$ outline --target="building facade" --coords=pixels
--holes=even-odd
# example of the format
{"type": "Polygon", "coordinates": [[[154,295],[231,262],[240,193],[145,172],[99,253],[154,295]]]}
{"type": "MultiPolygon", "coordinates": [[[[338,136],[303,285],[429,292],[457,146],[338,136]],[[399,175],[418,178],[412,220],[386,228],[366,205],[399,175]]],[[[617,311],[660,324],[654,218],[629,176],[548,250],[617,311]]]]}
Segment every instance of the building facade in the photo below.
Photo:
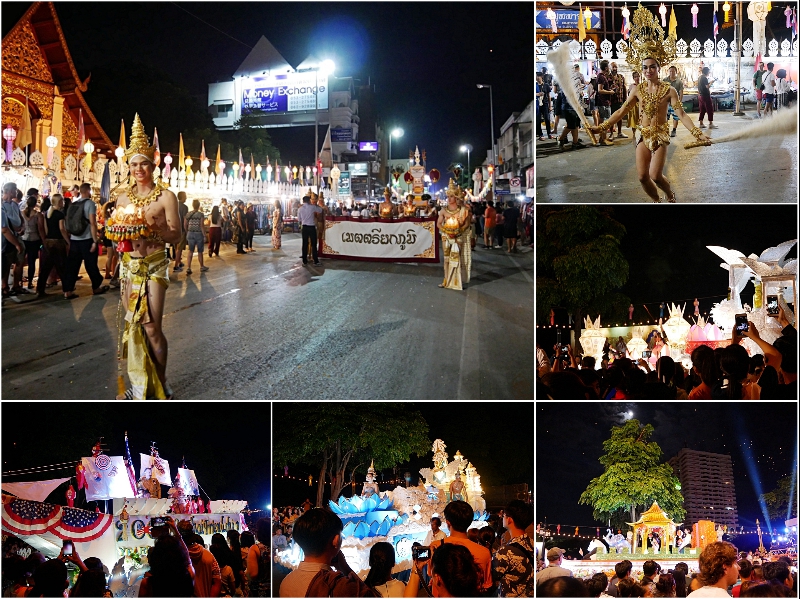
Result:
{"type": "Polygon", "coordinates": [[[718,454],[684,448],[668,462],[680,481],[686,513],[684,524],[690,525],[702,520],[712,521],[716,524],[731,527],[737,526],[738,516],[731,456],[726,454],[718,454]]]}

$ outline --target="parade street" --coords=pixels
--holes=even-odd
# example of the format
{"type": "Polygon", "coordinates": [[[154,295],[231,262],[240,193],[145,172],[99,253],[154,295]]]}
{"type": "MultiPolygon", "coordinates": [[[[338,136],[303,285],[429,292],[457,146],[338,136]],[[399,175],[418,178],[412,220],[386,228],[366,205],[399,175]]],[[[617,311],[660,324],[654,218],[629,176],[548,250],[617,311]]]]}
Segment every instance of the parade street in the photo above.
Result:
{"type": "MultiPolygon", "coordinates": [[[[798,177],[797,144],[794,133],[781,137],[767,137],[740,140],[708,147],[683,149],[693,138],[683,126],[679,125],[676,138],[671,138],[664,174],[670,182],[679,202],[796,202],[798,177]]],[[[616,139],[614,147],[588,147],[573,151],[560,151],[555,140],[537,142],[537,203],[558,202],[650,202],[638,180],[635,164],[632,131],[624,126],[622,131],[629,139],[616,139]]],[[[755,111],[748,110],[746,117],[735,117],[729,112],[717,112],[714,119],[718,129],[708,131],[712,138],[729,134],[751,124],[755,111]]],[[[697,123],[697,113],[689,113],[690,117],[697,123]]],[[[581,133],[581,140],[589,144],[585,133],[581,133]]]]}
{"type": "MultiPolygon", "coordinates": [[[[223,244],[220,258],[205,259],[210,271],[201,274],[195,255],[193,275],[170,273],[163,326],[169,345],[167,376],[178,399],[388,400],[533,399],[533,251],[526,246],[517,254],[479,248],[473,253],[472,281],[463,292],[439,289],[443,266],[324,260],[321,267],[301,266],[299,234],[286,234],[281,250],[271,251],[269,236],[255,236],[256,253],[237,257],[234,245],[223,244]]],[[[111,292],[93,298],[86,273],[75,289],[81,298],[65,301],[58,285],[41,301],[30,295],[3,301],[2,394],[4,399],[113,400],[116,393],[118,295],[111,292]]]]}

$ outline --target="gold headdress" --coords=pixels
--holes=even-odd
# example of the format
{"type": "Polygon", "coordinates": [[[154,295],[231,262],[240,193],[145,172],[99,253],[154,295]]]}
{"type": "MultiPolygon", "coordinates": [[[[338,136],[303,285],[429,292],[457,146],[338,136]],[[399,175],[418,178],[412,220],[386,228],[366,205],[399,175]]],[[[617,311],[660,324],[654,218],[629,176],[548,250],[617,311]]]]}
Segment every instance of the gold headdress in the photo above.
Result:
{"type": "Polygon", "coordinates": [[[456,185],[454,180],[450,179],[449,185],[446,191],[446,196],[453,196],[460,200],[464,198],[464,193],[460,186],[456,185]]]}
{"type": "Polygon", "coordinates": [[[654,14],[640,4],[633,15],[631,29],[630,44],[627,55],[627,62],[635,70],[641,69],[643,60],[650,58],[656,60],[660,67],[665,67],[677,58],[676,37],[666,35],[665,31],[659,24],[654,14]]]}
{"type": "Polygon", "coordinates": [[[155,164],[155,146],[150,146],[148,137],[145,132],[143,125],[139,117],[138,113],[136,113],[132,127],[130,141],[125,154],[129,160],[138,154],[148,159],[151,163],[155,164]]]}

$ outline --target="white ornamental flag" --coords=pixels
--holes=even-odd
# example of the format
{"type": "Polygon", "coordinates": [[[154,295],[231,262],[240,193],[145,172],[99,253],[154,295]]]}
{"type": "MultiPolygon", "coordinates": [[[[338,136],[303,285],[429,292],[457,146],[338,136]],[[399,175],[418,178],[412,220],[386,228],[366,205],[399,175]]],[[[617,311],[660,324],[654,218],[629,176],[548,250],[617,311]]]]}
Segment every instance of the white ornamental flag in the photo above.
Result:
{"type": "Polygon", "coordinates": [[[132,496],[132,491],[130,483],[122,456],[109,456],[103,454],[93,457],[82,457],[82,465],[85,469],[86,491],[86,501],[99,500],[104,500],[116,498],[128,498],[132,496]]]}
{"type": "Polygon", "coordinates": [[[173,482],[170,476],[170,471],[168,461],[162,458],[140,453],[141,462],[140,475],[140,479],[144,477],[149,479],[154,476],[160,483],[171,487],[173,482]]]}
{"type": "Polygon", "coordinates": [[[179,482],[180,486],[184,492],[185,495],[190,496],[199,496],[199,488],[194,471],[189,469],[179,468],[178,470],[179,482]]]}

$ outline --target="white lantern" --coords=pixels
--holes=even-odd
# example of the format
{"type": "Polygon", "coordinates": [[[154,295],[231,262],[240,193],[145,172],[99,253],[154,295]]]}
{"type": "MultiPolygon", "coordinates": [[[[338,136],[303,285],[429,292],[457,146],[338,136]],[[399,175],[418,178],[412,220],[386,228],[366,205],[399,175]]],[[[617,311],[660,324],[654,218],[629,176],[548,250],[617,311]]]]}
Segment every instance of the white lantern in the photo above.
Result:
{"type": "Polygon", "coordinates": [[[663,328],[668,338],[669,346],[682,352],[686,345],[687,336],[690,330],[691,326],[683,317],[683,313],[685,308],[685,304],[680,307],[673,303],[669,307],[670,318],[663,324],[663,328]]]}
{"type": "Polygon", "coordinates": [[[606,342],[606,337],[600,329],[600,315],[593,323],[587,315],[584,321],[585,328],[583,330],[579,339],[585,355],[593,356],[596,358],[597,366],[599,369],[602,356],[603,348],[606,342]]]}

